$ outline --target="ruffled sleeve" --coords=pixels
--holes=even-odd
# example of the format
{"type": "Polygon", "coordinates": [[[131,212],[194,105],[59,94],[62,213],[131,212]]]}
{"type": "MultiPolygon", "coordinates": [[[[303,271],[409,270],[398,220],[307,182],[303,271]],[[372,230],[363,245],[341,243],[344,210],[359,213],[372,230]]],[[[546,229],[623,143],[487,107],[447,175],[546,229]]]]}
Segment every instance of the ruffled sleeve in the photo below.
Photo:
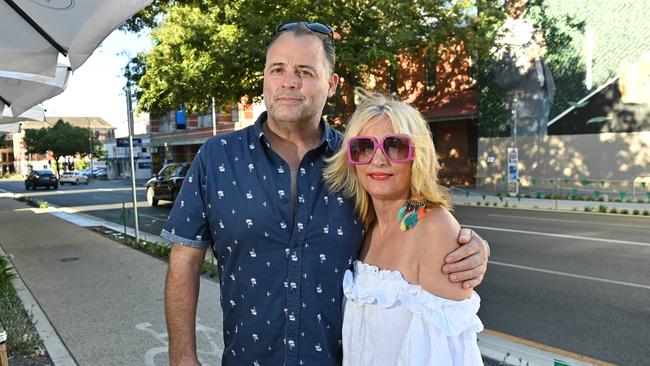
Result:
{"type": "Polygon", "coordinates": [[[344,275],[343,290],[346,297],[349,301],[366,304],[375,304],[384,308],[389,308],[402,305],[414,314],[420,314],[426,323],[437,328],[444,334],[448,336],[457,336],[466,331],[479,332],[483,330],[483,325],[477,315],[480,304],[480,296],[474,291],[470,298],[460,301],[451,300],[439,297],[424,290],[420,286],[408,283],[398,271],[381,270],[374,266],[358,261],[354,263],[354,272],[348,270],[344,275]]]}

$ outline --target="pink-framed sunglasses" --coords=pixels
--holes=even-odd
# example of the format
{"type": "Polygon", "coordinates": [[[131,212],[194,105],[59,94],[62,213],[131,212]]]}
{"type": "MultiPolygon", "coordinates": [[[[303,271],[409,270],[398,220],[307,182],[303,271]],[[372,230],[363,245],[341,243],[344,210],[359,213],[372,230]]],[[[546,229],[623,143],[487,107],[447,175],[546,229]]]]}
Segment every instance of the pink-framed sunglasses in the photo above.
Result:
{"type": "Polygon", "coordinates": [[[371,162],[377,150],[379,148],[390,163],[400,163],[412,161],[414,157],[414,148],[410,136],[402,134],[390,134],[385,136],[379,142],[374,136],[359,136],[351,137],[348,141],[348,162],[353,165],[366,164],[371,162]]]}

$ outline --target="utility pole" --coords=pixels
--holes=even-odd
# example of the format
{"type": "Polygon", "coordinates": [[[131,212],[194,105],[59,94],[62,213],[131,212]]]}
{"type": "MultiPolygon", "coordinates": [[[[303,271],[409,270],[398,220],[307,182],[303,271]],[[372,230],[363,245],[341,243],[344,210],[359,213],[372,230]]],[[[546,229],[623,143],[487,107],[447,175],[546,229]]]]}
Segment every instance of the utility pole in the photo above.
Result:
{"type": "Polygon", "coordinates": [[[217,132],[216,123],[217,125],[217,119],[216,121],[217,116],[216,112],[215,101],[214,97],[212,97],[212,122],[213,136],[216,136],[217,132]]]}
{"type": "Polygon", "coordinates": [[[512,108],[512,128],[511,132],[513,140],[513,147],[507,149],[507,190],[509,195],[513,197],[519,195],[519,185],[518,162],[517,132],[517,109],[519,101],[519,92],[515,91],[512,100],[513,101],[512,108]]]}
{"type": "Polygon", "coordinates": [[[134,156],[133,141],[133,123],[132,100],[130,86],[127,82],[126,91],[127,105],[128,119],[129,141],[130,160],[131,170],[131,177],[132,195],[134,212],[135,234],[136,243],[140,243],[139,228],[138,210],[137,203],[136,187],[135,176],[134,156]]]}
{"type": "Polygon", "coordinates": [[[89,140],[89,152],[90,162],[90,166],[91,176],[93,173],[93,153],[92,155],[93,147],[93,132],[91,128],[91,121],[88,117],[89,140]]]}

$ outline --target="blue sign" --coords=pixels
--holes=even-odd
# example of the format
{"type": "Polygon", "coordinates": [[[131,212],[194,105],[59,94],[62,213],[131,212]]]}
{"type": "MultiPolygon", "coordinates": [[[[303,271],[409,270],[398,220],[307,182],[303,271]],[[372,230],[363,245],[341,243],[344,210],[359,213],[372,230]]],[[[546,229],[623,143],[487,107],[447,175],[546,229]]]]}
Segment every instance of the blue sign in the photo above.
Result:
{"type": "MultiPolygon", "coordinates": [[[[116,146],[119,147],[129,147],[129,139],[127,138],[116,138],[116,146]]],[[[133,138],[133,145],[134,147],[143,145],[142,144],[142,139],[140,138],[133,138]]]]}
{"type": "Polygon", "coordinates": [[[151,162],[139,162],[138,165],[138,169],[151,169],[151,162]]]}
{"type": "Polygon", "coordinates": [[[187,120],[185,107],[183,105],[180,110],[176,112],[176,119],[175,117],[176,123],[176,129],[180,130],[181,129],[185,129],[187,120]]]}

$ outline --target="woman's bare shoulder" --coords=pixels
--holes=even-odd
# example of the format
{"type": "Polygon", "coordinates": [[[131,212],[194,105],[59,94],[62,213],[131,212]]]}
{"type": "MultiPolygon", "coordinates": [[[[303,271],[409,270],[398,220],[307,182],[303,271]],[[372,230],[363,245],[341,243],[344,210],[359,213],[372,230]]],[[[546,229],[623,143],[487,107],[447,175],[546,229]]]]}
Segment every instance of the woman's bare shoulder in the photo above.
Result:
{"type": "Polygon", "coordinates": [[[418,236],[419,245],[421,249],[419,274],[419,283],[426,290],[438,296],[454,300],[460,300],[465,299],[471,296],[471,289],[463,289],[460,284],[449,281],[448,276],[442,272],[442,266],[445,264],[444,259],[447,255],[459,247],[457,242],[460,225],[453,215],[447,209],[440,207],[428,208],[426,215],[422,220],[422,226],[418,236]]]}
{"type": "Polygon", "coordinates": [[[436,240],[427,240],[425,244],[433,247],[430,249],[445,249],[452,250],[458,247],[457,239],[460,228],[460,225],[456,219],[448,210],[443,207],[432,207],[427,209],[427,211],[422,221],[421,235],[423,239],[428,238],[436,240]]]}

